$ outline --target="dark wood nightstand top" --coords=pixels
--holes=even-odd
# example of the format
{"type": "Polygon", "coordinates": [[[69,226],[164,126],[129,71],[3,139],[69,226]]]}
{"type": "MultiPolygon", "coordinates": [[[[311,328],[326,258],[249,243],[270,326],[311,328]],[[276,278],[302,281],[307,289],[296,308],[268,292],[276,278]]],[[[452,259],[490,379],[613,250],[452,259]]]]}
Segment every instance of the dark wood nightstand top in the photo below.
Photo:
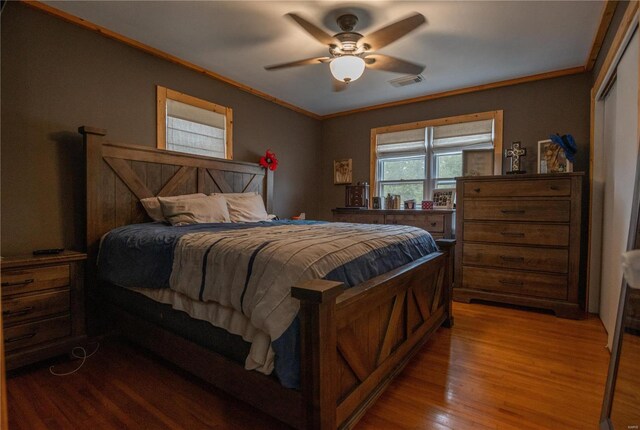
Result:
{"type": "Polygon", "coordinates": [[[4,257],[0,261],[0,268],[4,270],[19,267],[39,265],[61,263],[85,260],[88,254],[75,251],[65,250],[59,254],[45,255],[40,255],[36,256],[28,254],[4,257]]]}

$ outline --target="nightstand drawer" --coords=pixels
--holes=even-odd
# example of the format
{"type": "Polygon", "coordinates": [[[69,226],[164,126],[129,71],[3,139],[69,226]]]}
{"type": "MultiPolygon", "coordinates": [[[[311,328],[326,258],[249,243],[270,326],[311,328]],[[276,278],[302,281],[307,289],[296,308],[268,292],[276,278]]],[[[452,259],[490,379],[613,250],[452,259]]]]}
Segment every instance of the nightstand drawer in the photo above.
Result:
{"type": "Polygon", "coordinates": [[[5,349],[7,352],[53,340],[71,335],[71,320],[69,315],[59,317],[48,319],[30,323],[21,324],[5,328],[4,333],[5,349]]]}
{"type": "Polygon", "coordinates": [[[463,233],[465,241],[472,241],[498,243],[505,243],[517,245],[536,245],[559,246],[569,246],[569,233],[570,229],[568,225],[540,224],[510,223],[502,223],[470,222],[468,221],[464,223],[463,233]]]}
{"type": "Polygon", "coordinates": [[[567,196],[571,195],[571,179],[552,179],[530,180],[519,180],[515,178],[508,181],[468,181],[464,183],[464,197],[538,197],[567,196]]]}
{"type": "Polygon", "coordinates": [[[434,233],[442,233],[444,230],[444,215],[428,215],[419,213],[415,214],[394,214],[386,216],[386,224],[393,224],[406,225],[418,227],[434,233]]]}
{"type": "Polygon", "coordinates": [[[11,298],[3,300],[3,309],[2,313],[5,326],[11,325],[18,322],[36,318],[40,318],[52,315],[60,314],[68,312],[70,307],[70,294],[69,290],[64,290],[60,291],[47,292],[39,294],[24,296],[17,298],[11,298]]]}
{"type": "Polygon", "coordinates": [[[480,200],[470,199],[465,201],[464,214],[464,220],[525,221],[552,222],[568,222],[571,217],[571,204],[569,200],[547,201],[517,200],[480,200]]]}
{"type": "Polygon", "coordinates": [[[2,298],[10,295],[43,290],[66,286],[70,284],[70,273],[69,264],[55,266],[9,270],[3,271],[1,284],[2,288],[2,298]]]}
{"type": "Polygon", "coordinates": [[[568,273],[568,249],[545,249],[517,246],[511,246],[491,245],[464,243],[463,248],[463,264],[468,265],[486,266],[513,269],[539,271],[557,273],[568,273]]]}
{"type": "Polygon", "coordinates": [[[566,275],[558,275],[520,272],[504,270],[480,268],[463,266],[463,273],[462,288],[469,289],[526,296],[564,300],[567,300],[567,279],[566,275]]]}

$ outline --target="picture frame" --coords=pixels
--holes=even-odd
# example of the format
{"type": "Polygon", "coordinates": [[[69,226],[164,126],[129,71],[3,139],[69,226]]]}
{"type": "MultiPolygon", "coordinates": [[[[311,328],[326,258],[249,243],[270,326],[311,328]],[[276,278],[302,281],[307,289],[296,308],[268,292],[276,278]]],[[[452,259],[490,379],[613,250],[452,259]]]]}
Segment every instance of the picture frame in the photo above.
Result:
{"type": "Polygon", "coordinates": [[[433,209],[452,209],[455,201],[456,189],[454,188],[448,188],[446,189],[437,189],[433,191],[433,209]]]}
{"type": "Polygon", "coordinates": [[[538,141],[538,165],[537,172],[542,174],[549,173],[556,173],[573,172],[573,163],[567,159],[564,150],[558,145],[554,143],[549,139],[546,140],[538,141]]]}
{"type": "Polygon", "coordinates": [[[339,159],[333,161],[334,173],[334,185],[352,184],[352,159],[339,159]]]}
{"type": "Polygon", "coordinates": [[[463,150],[462,155],[462,168],[463,176],[490,176],[494,174],[494,149],[475,149],[473,150],[463,150]]]}

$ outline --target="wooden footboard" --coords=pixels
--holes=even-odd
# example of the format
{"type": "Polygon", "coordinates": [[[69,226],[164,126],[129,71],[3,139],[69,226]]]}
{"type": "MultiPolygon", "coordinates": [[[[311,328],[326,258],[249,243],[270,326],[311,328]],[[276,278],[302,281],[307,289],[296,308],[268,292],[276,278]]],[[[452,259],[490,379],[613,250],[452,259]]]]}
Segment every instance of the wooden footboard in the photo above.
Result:
{"type": "Polygon", "coordinates": [[[451,247],[454,241],[441,241],[440,246],[443,252],[435,253],[343,292],[340,283],[319,280],[309,281],[292,289],[292,295],[301,300],[302,388],[304,403],[305,428],[320,429],[351,428],[368,407],[380,394],[435,329],[444,323],[450,327],[453,321],[451,311],[451,247]]]}
{"type": "MultiPolygon", "coordinates": [[[[451,296],[454,240],[437,240],[441,250],[347,290],[336,282],[316,280],[292,287],[292,295],[301,301],[301,391],[287,389],[278,384],[275,378],[244,370],[242,366],[171,332],[118,308],[111,309],[112,317],[105,319],[119,325],[122,334],[190,372],[296,428],[325,430],[351,427],[437,327],[452,325],[451,296]]],[[[108,144],[102,140],[107,131],[84,126],[80,131],[85,137],[87,172],[87,292],[92,304],[91,321],[106,308],[97,295],[96,263],[100,238],[112,228],[146,220],[139,200],[145,197],[195,193],[260,191],[268,209],[271,205],[272,175],[257,165],[158,150],[148,147],[108,144]]]]}

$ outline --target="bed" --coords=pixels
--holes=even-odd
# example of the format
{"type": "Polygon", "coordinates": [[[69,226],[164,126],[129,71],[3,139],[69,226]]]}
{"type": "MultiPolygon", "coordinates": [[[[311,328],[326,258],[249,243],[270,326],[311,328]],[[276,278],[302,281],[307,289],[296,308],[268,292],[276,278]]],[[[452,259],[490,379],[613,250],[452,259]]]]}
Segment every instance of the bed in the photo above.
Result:
{"type": "Polygon", "coordinates": [[[379,274],[348,289],[343,289],[343,282],[321,279],[309,279],[290,287],[291,297],[298,303],[296,339],[299,343],[299,389],[286,388],[275,377],[245,369],[238,359],[242,352],[222,353],[211,348],[197,336],[198,328],[188,328],[201,323],[167,309],[159,313],[177,318],[175,324],[186,327],[183,331],[172,329],[150,316],[156,311],[145,312],[146,302],[125,292],[105,298],[104,290],[116,291],[104,277],[98,277],[97,263],[100,240],[110,230],[148,221],[139,200],[149,197],[201,193],[233,193],[255,191],[263,196],[267,210],[271,212],[273,188],[273,173],[255,164],[224,160],[154,149],[149,147],[106,143],[106,130],[81,126],[86,152],[87,222],[87,292],[90,329],[100,331],[102,323],[114,324],[121,334],[219,388],[260,409],[295,428],[328,429],[352,427],[406,363],[439,326],[452,326],[451,297],[453,253],[453,240],[437,240],[439,249],[392,270],[379,274]]]}

